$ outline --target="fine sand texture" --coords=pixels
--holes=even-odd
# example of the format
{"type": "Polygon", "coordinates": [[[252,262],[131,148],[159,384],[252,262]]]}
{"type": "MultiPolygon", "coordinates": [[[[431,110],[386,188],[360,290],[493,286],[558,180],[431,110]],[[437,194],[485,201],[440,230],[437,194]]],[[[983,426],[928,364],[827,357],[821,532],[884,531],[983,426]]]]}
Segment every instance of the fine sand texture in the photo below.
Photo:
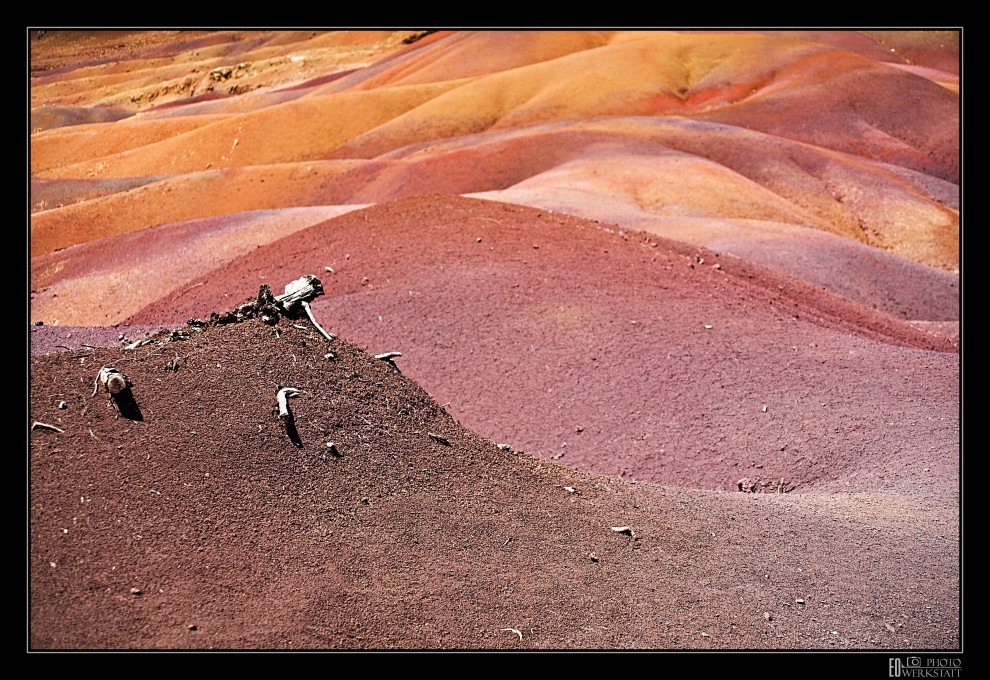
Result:
{"type": "Polygon", "coordinates": [[[277,31],[30,31],[26,35],[30,64],[27,632],[28,651],[689,651],[854,652],[885,674],[890,654],[963,652],[960,155],[960,31],[277,31]],[[278,300],[306,276],[315,290],[307,308],[278,300]],[[127,382],[118,393],[98,378],[112,368],[127,382]]]}

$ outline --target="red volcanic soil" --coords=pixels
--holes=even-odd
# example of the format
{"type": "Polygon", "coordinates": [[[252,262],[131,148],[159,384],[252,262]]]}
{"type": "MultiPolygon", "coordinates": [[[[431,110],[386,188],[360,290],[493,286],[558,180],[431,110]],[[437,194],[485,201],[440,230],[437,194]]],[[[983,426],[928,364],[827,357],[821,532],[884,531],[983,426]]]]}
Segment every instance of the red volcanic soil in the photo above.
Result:
{"type": "Polygon", "coordinates": [[[318,322],[341,336],[328,346],[305,318],[270,329],[256,319],[170,337],[167,330],[135,349],[89,349],[71,328],[73,351],[42,355],[62,334],[57,327],[36,327],[31,419],[62,429],[32,431],[32,648],[189,649],[875,649],[958,649],[958,356],[950,340],[741,260],[534,209],[454,197],[430,196],[372,207],[317,224],[232,261],[177,295],[140,311],[118,329],[127,342],[147,336],[146,328],[234,308],[268,282],[277,292],[286,272],[319,271],[329,291],[311,307],[318,322]],[[134,383],[132,410],[91,392],[96,370],[112,363],[134,383]],[[299,445],[294,445],[273,413],[275,391],[293,385],[304,391],[297,408],[299,445]],[[395,369],[371,355],[400,350],[395,369]],[[327,456],[327,440],[343,452],[327,456]]]}
{"type": "Polygon", "coordinates": [[[589,473],[507,448],[463,428],[422,389],[398,371],[341,338],[328,345],[307,321],[283,320],[276,329],[256,319],[170,337],[167,330],[136,350],[100,349],[32,357],[31,379],[31,436],[30,645],[31,650],[472,649],[509,650],[642,649],[959,649],[958,519],[943,501],[896,493],[825,494],[727,493],[664,487],[589,473]],[[132,386],[118,397],[91,393],[92,377],[108,363],[125,373],[132,386]],[[276,392],[296,386],[291,424],[276,417],[276,392]]]}
{"type": "Polygon", "coordinates": [[[31,34],[28,650],[755,650],[962,651],[959,34],[952,31],[53,31],[31,34]],[[274,326],[254,317],[222,324],[223,314],[306,275],[321,279],[312,318],[337,338],[327,341],[304,312],[286,310],[274,326]],[[106,365],[127,375],[129,389],[114,397],[94,381],[106,365]],[[291,418],[277,416],[276,393],[292,387],[291,418]]]}
{"type": "MultiPolygon", "coordinates": [[[[953,428],[929,419],[926,402],[914,402],[898,373],[921,371],[947,390],[937,401],[958,404],[958,357],[953,340],[735,258],[581,220],[534,209],[454,197],[426,196],[352,212],[258,248],[131,316],[131,324],[180,324],[251,298],[261,284],[293,280],[298,272],[320,273],[329,294],[313,302],[313,309],[331,330],[373,352],[403,351],[402,368],[470,428],[488,437],[502,437],[525,450],[597,472],[666,484],[729,490],[744,476],[766,484],[784,479],[786,489],[870,490],[880,480],[858,485],[859,466],[883,465],[885,486],[914,486],[923,466],[909,462],[899,451],[926,426],[951,451],[953,428]],[[904,430],[875,418],[877,399],[897,403],[904,430]]],[[[959,481],[949,467],[949,488],[959,481]]],[[[947,470],[923,473],[927,480],[947,470]]]]}

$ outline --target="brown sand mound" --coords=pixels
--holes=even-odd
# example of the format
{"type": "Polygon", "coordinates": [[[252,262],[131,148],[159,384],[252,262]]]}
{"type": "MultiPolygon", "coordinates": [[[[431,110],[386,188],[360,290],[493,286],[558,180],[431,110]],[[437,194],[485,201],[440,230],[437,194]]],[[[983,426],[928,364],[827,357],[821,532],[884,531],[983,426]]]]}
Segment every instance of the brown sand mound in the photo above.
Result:
{"type": "Polygon", "coordinates": [[[167,332],[135,350],[108,349],[31,358],[31,390],[31,434],[30,649],[39,650],[422,649],[958,649],[960,643],[956,528],[952,514],[909,497],[845,496],[800,499],[777,495],[704,493],[631,484],[507,450],[462,428],[415,383],[342,339],[328,345],[309,323],[284,320],[274,329],[256,319],[170,338],[167,332]],[[125,373],[132,386],[116,401],[103,392],[91,397],[92,379],[108,363],[125,373]],[[275,415],[276,393],[282,387],[297,387],[290,426],[275,415]]]}

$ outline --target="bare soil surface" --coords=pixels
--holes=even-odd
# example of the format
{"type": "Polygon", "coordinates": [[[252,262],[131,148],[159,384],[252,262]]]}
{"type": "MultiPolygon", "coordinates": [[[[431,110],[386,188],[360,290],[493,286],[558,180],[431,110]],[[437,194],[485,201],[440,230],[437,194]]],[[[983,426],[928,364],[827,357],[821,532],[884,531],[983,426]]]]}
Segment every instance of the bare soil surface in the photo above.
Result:
{"type": "Polygon", "coordinates": [[[958,655],[963,651],[960,42],[959,31],[30,31],[30,211],[27,403],[27,651],[825,651],[886,673],[891,653],[958,655]],[[338,337],[330,341],[299,311],[270,325],[255,317],[228,324],[222,315],[305,275],[319,276],[325,291],[310,306],[317,323],[338,337]],[[130,388],[113,396],[96,381],[104,366],[124,373],[130,388]],[[283,387],[299,390],[280,418],[276,396],[283,387]]]}
{"type": "Polygon", "coordinates": [[[31,363],[31,422],[31,434],[30,647],[35,650],[80,649],[419,649],[558,650],[581,649],[955,649],[959,647],[958,517],[943,500],[892,492],[814,495],[711,492],[646,484],[594,474],[508,448],[468,431],[399,370],[341,339],[328,344],[309,323],[284,320],[274,329],[254,319],[232,325],[160,335],[135,350],[112,348],[33,356],[31,363]],[[96,373],[111,364],[132,382],[126,395],[92,394],[96,373]],[[284,386],[301,390],[290,402],[293,425],[276,416],[276,394],[284,386]]]}
{"type": "Polygon", "coordinates": [[[130,323],[103,330],[33,326],[30,421],[47,424],[31,430],[31,646],[35,649],[959,649],[959,561],[958,356],[951,340],[738,261],[667,242],[643,243],[575,218],[555,216],[551,226],[537,210],[437,195],[353,212],[300,232],[277,249],[284,264],[259,266],[262,248],[190,289],[164,309],[149,308],[130,323]],[[328,344],[305,317],[270,328],[257,319],[199,330],[179,319],[205,319],[255,298],[259,272],[317,271],[326,254],[317,243],[342,256],[313,310],[319,323],[342,336],[328,344]],[[610,288],[608,309],[578,294],[561,314],[552,291],[571,290],[583,275],[583,247],[607,251],[623,283],[610,288]],[[419,291],[429,304],[395,312],[382,301],[399,297],[388,276],[390,258],[411,256],[435,275],[437,292],[419,291]],[[566,246],[569,256],[536,267],[551,298],[505,303],[530,269],[504,269],[566,246]],[[103,365],[112,365],[132,380],[131,401],[122,405],[93,383],[103,365]],[[302,391],[292,402],[297,443],[275,413],[277,391],[285,386],[302,391]],[[403,236],[395,254],[368,230],[403,236]],[[440,223],[477,225],[470,238],[436,227],[440,223]],[[539,324],[504,318],[537,309],[539,324]],[[443,406],[416,382],[454,397],[443,406]],[[392,365],[371,355],[402,349],[392,365]],[[435,351],[406,350],[413,337],[435,351]],[[350,229],[363,230],[363,242],[346,242],[350,229]],[[171,327],[155,334],[152,317],[171,327]],[[429,243],[414,251],[417,232],[429,243]]]}

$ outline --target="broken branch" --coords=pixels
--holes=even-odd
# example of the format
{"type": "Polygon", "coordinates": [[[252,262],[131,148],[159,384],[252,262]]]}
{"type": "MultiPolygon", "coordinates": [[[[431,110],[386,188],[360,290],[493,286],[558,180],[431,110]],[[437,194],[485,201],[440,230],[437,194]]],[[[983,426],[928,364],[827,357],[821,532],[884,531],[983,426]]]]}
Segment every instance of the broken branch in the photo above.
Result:
{"type": "Polygon", "coordinates": [[[290,439],[296,446],[301,447],[302,443],[295,425],[293,416],[288,406],[287,399],[295,397],[299,395],[300,391],[295,388],[281,388],[277,394],[277,398],[279,417],[285,427],[286,432],[290,439]]]}
{"type": "Polygon", "coordinates": [[[316,329],[329,341],[333,341],[336,337],[335,335],[328,332],[317,322],[311,308],[309,302],[304,300],[300,303],[307,315],[309,319],[316,329]]]}
{"type": "Polygon", "coordinates": [[[99,372],[94,383],[94,390],[91,396],[95,396],[99,390],[100,384],[112,395],[116,395],[124,391],[128,386],[128,380],[123,374],[112,367],[108,366],[103,366],[99,372]]]}
{"type": "Polygon", "coordinates": [[[152,343],[154,341],[151,339],[142,339],[129,344],[124,347],[125,350],[131,350],[136,349],[142,346],[152,343]]]}
{"type": "Polygon", "coordinates": [[[394,359],[402,356],[401,352],[386,352],[386,353],[375,355],[375,358],[381,360],[385,361],[398,371],[398,366],[395,364],[394,359]]]}
{"type": "Polygon", "coordinates": [[[48,424],[37,421],[35,421],[31,427],[32,430],[39,429],[45,429],[57,432],[64,432],[64,430],[53,425],[48,424]]]}
{"type": "Polygon", "coordinates": [[[287,399],[297,397],[300,393],[298,389],[294,388],[282,388],[277,394],[277,398],[279,417],[284,419],[292,416],[288,406],[287,399]]]}
{"type": "Polygon", "coordinates": [[[315,275],[307,275],[287,284],[283,295],[275,296],[275,300],[289,316],[294,316],[302,304],[324,294],[322,283],[315,275]]]}

